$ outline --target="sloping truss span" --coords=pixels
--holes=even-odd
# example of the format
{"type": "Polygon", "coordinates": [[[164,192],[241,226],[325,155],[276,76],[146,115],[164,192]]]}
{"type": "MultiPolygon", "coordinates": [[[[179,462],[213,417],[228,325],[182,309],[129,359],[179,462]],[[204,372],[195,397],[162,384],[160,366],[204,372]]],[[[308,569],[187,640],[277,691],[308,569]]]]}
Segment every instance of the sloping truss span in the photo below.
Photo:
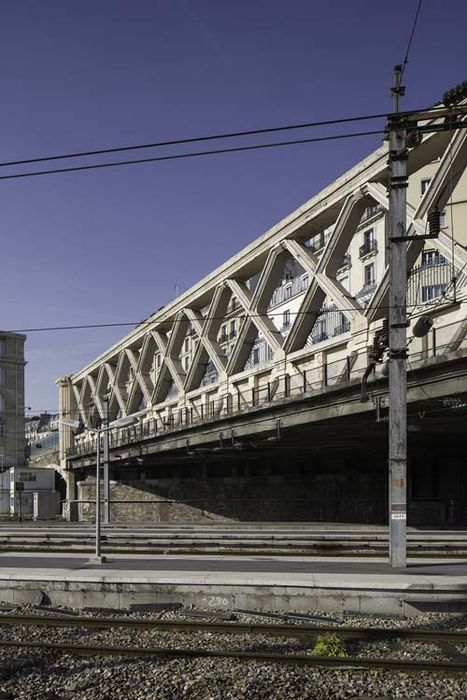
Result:
{"type": "Polygon", "coordinates": [[[287,255],[286,250],[280,245],[270,251],[260,274],[253,293],[244,281],[235,279],[228,279],[227,283],[242,309],[243,320],[239,332],[237,340],[230,357],[226,370],[229,376],[242,371],[251,353],[252,348],[259,333],[264,337],[266,342],[275,354],[283,354],[284,338],[271,319],[267,315],[268,306],[275,288],[279,285],[281,275],[287,255]]]}
{"type": "Polygon", "coordinates": [[[363,194],[352,195],[345,200],[338,216],[332,233],[319,259],[305,244],[291,239],[285,240],[283,244],[291,254],[309,274],[310,284],[302,302],[284,346],[285,352],[293,352],[304,347],[319,315],[326,297],[329,297],[344,314],[351,320],[363,315],[363,307],[356,301],[336,278],[337,272],[340,266],[364,211],[369,202],[363,194]]]}
{"type": "MultiPolygon", "coordinates": [[[[425,193],[416,209],[409,205],[407,207],[408,216],[407,237],[418,235],[423,236],[426,231],[426,224],[424,220],[428,212],[435,208],[442,212],[448,202],[465,169],[465,163],[467,159],[467,131],[463,129],[455,133],[448,148],[444,151],[436,171],[425,193]]],[[[373,297],[373,301],[367,309],[366,314],[370,322],[378,319],[386,315],[389,302],[389,268],[386,267],[384,274],[373,297]]],[[[459,246],[455,245],[454,258],[452,260],[452,242],[445,232],[441,231],[437,239],[437,246],[442,254],[459,270],[467,263],[467,253],[459,246]]],[[[408,241],[407,248],[407,273],[412,269],[424,246],[423,239],[408,241]]],[[[382,186],[370,182],[367,186],[367,191],[376,198],[384,198],[387,202],[387,194],[382,186]]]]}
{"type": "Polygon", "coordinates": [[[162,357],[161,367],[156,382],[151,399],[152,404],[162,403],[166,399],[172,382],[176,390],[179,394],[183,393],[186,376],[186,372],[183,370],[180,358],[180,352],[189,326],[189,322],[184,313],[180,312],[175,319],[172,327],[170,336],[160,331],[152,331],[154,339],[162,357]]]}
{"type": "Polygon", "coordinates": [[[109,399],[112,387],[107,363],[105,363],[100,366],[97,378],[95,392],[95,402],[101,417],[104,413],[104,407],[103,402],[105,398],[109,399]]]}
{"type": "MultiPolygon", "coordinates": [[[[240,256],[222,269],[209,287],[196,289],[183,306],[174,302],[172,314],[169,306],[142,332],[136,333],[127,346],[110,356],[92,373],[75,381],[73,389],[80,416],[86,421],[92,399],[102,416],[104,395],[109,398],[109,419],[139,411],[143,403],[163,412],[167,399],[178,400],[193,392],[196,397],[209,365],[220,384],[243,371],[259,333],[273,353],[272,368],[289,354],[303,350],[325,303],[331,302],[350,322],[359,321],[360,328],[388,314],[388,267],[365,309],[338,281],[338,272],[367,207],[375,203],[388,210],[388,193],[382,182],[387,181],[387,164],[380,154],[365,176],[356,179],[355,186],[345,183],[329,195],[322,206],[298,212],[296,225],[287,223],[278,235],[260,241],[249,258],[240,256]],[[291,319],[292,324],[287,335],[283,335],[267,313],[274,290],[280,286],[285,264],[292,258],[308,276],[309,285],[291,319]],[[229,304],[234,296],[236,303],[236,339],[229,337],[230,353],[228,357],[219,341],[220,328],[228,316],[229,304]],[[320,256],[303,243],[314,234],[332,226],[332,232],[320,256]],[[190,336],[191,364],[181,361],[183,343],[190,336]],[[256,285],[247,284],[254,277],[256,285]]],[[[416,209],[408,205],[407,236],[425,234],[427,213],[437,207],[440,211],[445,207],[464,170],[467,153],[467,133],[462,130],[455,133],[448,148],[434,137],[435,149],[423,155],[420,167],[432,161],[433,155],[440,156],[439,164],[427,190],[416,209]]],[[[408,242],[408,272],[412,268],[423,247],[423,239],[408,242]]],[[[442,230],[436,244],[442,254],[451,260],[452,240],[442,230]]],[[[458,270],[467,264],[467,253],[456,243],[453,263],[458,270]]]]}
{"type": "Polygon", "coordinates": [[[224,321],[231,295],[230,289],[224,284],[216,288],[209,306],[204,316],[199,310],[188,308],[184,310],[186,316],[191,323],[192,327],[199,339],[185,383],[185,391],[188,392],[199,387],[205,373],[208,362],[212,362],[218,374],[220,380],[226,375],[227,358],[217,339],[221,325],[224,321]]]}
{"type": "Polygon", "coordinates": [[[131,353],[130,358],[135,377],[133,384],[129,393],[126,411],[129,414],[136,412],[139,408],[143,399],[147,405],[151,403],[152,394],[154,386],[151,380],[151,371],[157,347],[153,336],[149,334],[144,337],[142,345],[138,354],[134,352],[131,353]]]}
{"type": "Polygon", "coordinates": [[[74,387],[76,401],[78,408],[78,415],[68,416],[72,419],[80,419],[84,425],[89,425],[96,414],[98,409],[94,402],[96,384],[94,375],[88,375],[81,381],[80,385],[74,387]]]}

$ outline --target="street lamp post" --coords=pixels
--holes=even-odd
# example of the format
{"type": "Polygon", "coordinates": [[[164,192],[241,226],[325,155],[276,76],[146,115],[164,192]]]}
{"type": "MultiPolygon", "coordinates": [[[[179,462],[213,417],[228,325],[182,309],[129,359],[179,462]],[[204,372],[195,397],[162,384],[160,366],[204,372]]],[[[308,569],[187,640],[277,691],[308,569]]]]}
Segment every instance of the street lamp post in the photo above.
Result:
{"type": "MultiPolygon", "coordinates": [[[[91,429],[85,429],[85,432],[96,435],[96,476],[95,499],[95,549],[94,554],[90,559],[90,563],[106,563],[106,557],[101,554],[101,496],[100,492],[101,482],[101,448],[100,443],[101,439],[101,435],[108,436],[108,431],[115,428],[127,427],[137,422],[137,418],[130,416],[117,419],[103,427],[99,427],[91,429]]],[[[75,430],[81,426],[80,420],[64,419],[60,423],[75,430]]]]}
{"type": "Polygon", "coordinates": [[[100,446],[101,430],[98,426],[96,430],[96,475],[95,498],[95,550],[94,557],[89,558],[91,563],[104,563],[107,559],[101,555],[101,519],[100,515],[101,493],[101,472],[100,457],[101,451],[100,446]]]}

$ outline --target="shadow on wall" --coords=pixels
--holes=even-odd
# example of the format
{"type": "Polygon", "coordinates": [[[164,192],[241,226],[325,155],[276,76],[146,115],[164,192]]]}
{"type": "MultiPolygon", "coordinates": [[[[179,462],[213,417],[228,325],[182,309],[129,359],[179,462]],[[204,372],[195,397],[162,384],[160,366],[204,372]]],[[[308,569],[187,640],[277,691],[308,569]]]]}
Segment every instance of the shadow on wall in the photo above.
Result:
{"type": "MultiPolygon", "coordinates": [[[[325,474],[274,474],[263,468],[264,473],[259,475],[233,475],[217,476],[208,473],[201,477],[169,478],[151,478],[111,481],[111,518],[116,521],[151,522],[184,522],[203,523],[219,521],[261,521],[314,522],[318,521],[384,523],[387,517],[385,487],[365,474],[356,475],[352,469],[346,474],[332,472],[325,474]]],[[[94,516],[95,478],[89,477],[84,481],[78,483],[79,519],[90,521],[94,516]]]]}

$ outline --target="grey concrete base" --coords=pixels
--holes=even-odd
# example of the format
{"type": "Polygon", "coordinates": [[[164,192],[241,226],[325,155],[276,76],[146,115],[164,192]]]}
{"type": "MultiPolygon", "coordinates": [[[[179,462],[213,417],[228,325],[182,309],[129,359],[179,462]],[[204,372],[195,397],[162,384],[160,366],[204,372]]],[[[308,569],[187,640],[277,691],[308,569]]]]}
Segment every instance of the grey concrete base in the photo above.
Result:
{"type": "Polygon", "coordinates": [[[323,587],[272,585],[236,585],[196,583],[148,583],[93,581],[49,580],[32,580],[0,581],[0,602],[19,604],[45,604],[81,609],[86,607],[126,609],[135,604],[155,604],[174,603],[206,609],[223,609],[246,608],[261,611],[309,611],[387,613],[413,616],[424,610],[436,609],[447,604],[453,609],[464,610],[467,599],[467,585],[464,590],[453,589],[439,590],[398,587],[389,588],[351,587],[337,585],[333,588],[323,587]]]}
{"type": "Polygon", "coordinates": [[[94,555],[90,557],[88,561],[90,565],[97,565],[102,564],[107,562],[107,557],[102,555],[94,555]]]}
{"type": "Polygon", "coordinates": [[[467,561],[458,559],[448,561],[430,560],[411,564],[405,569],[391,569],[384,560],[370,562],[364,559],[305,557],[259,557],[151,555],[126,556],[113,554],[105,564],[103,557],[92,561],[80,555],[35,554],[14,553],[0,557],[0,602],[45,604],[75,608],[94,607],[126,609],[135,604],[150,604],[179,603],[185,606],[218,609],[248,608],[260,611],[313,611],[412,614],[448,604],[458,610],[467,605],[467,561]]]}

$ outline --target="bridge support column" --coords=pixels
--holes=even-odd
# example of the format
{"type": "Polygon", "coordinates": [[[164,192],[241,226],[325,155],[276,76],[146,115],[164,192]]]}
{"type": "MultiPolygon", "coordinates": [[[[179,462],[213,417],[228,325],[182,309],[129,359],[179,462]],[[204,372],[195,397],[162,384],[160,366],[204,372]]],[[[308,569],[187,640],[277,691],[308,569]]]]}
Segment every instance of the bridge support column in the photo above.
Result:
{"type": "Polygon", "coordinates": [[[63,505],[63,518],[67,521],[78,521],[78,505],[76,502],[76,474],[72,471],[67,471],[65,472],[61,471],[61,474],[65,481],[66,485],[66,500],[63,505]]]}

